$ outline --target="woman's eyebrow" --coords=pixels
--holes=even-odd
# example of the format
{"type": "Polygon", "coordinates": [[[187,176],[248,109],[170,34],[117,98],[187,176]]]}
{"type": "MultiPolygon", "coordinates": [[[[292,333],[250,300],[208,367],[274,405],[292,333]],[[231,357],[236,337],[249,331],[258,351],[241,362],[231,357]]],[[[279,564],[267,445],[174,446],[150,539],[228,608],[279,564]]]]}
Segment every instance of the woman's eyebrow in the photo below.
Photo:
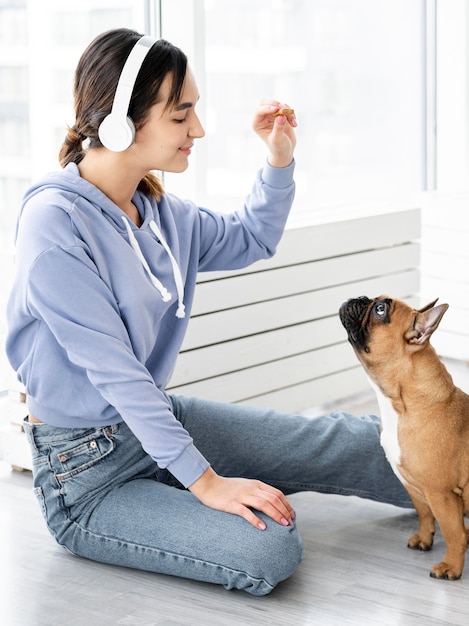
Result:
{"type": "Polygon", "coordinates": [[[174,111],[179,111],[187,109],[192,107],[193,105],[192,103],[188,102],[184,103],[182,103],[178,105],[174,108],[174,111]]]}
{"type": "MultiPolygon", "coordinates": [[[[187,109],[193,107],[193,103],[191,102],[184,102],[186,103],[181,103],[174,108],[173,110],[176,111],[186,110],[187,109]]],[[[199,100],[200,96],[198,96],[197,98],[197,102],[199,100]]]]}

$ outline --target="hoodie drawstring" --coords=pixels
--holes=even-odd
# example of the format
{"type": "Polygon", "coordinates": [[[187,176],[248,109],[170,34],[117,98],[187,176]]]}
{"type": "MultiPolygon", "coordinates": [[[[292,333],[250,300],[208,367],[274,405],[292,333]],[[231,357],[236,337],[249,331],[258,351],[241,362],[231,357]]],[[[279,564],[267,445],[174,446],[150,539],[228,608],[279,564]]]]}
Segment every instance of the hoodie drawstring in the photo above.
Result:
{"type": "Polygon", "coordinates": [[[185,306],[183,302],[184,294],[184,288],[182,276],[179,266],[162,234],[154,220],[151,220],[149,226],[165,249],[170,259],[173,271],[173,276],[175,281],[178,297],[178,308],[176,314],[178,318],[185,318],[185,306]]]}
{"type": "MultiPolygon", "coordinates": [[[[178,295],[178,305],[176,317],[181,318],[185,318],[185,306],[183,302],[184,290],[182,275],[179,267],[167,243],[163,237],[155,222],[152,220],[150,223],[150,227],[159,240],[168,255],[171,262],[174,278],[178,295]]],[[[171,294],[151,271],[147,261],[144,256],[127,218],[122,216],[129,238],[130,244],[135,253],[148,275],[152,283],[159,292],[164,302],[168,302],[172,298],[171,294]]]]}

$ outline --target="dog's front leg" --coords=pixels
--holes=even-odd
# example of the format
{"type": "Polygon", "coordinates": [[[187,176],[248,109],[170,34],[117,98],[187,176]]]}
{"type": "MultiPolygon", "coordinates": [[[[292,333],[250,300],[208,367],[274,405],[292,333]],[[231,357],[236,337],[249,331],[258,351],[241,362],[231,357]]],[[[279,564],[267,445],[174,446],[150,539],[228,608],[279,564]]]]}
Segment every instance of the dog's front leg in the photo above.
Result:
{"type": "Polygon", "coordinates": [[[460,578],[463,569],[465,558],[465,554],[467,547],[467,539],[466,530],[464,524],[464,508],[462,498],[453,492],[449,491],[448,492],[433,494],[430,500],[430,504],[440,528],[446,544],[446,552],[443,558],[443,561],[434,565],[430,573],[431,577],[452,580],[460,578]]]}
{"type": "Polygon", "coordinates": [[[418,515],[419,521],[419,530],[409,538],[408,543],[409,548],[425,551],[431,550],[433,544],[433,540],[435,532],[435,518],[430,507],[426,502],[422,500],[420,494],[414,493],[410,487],[407,487],[408,491],[418,515]]]}

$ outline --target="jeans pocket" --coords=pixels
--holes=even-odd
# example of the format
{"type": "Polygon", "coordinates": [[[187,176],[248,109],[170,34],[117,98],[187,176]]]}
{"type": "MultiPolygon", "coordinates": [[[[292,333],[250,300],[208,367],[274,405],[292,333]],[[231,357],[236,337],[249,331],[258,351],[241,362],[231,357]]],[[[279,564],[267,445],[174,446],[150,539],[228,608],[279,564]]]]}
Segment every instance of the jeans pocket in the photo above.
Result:
{"type": "Polygon", "coordinates": [[[78,440],[63,442],[59,449],[54,449],[54,473],[58,488],[57,494],[60,498],[62,504],[68,511],[67,516],[74,518],[79,516],[98,493],[107,488],[108,475],[116,462],[113,455],[116,445],[114,434],[117,430],[117,426],[99,429],[78,440]]]}
{"type": "Polygon", "coordinates": [[[78,442],[67,442],[61,445],[59,450],[55,452],[55,454],[58,470],[55,476],[59,482],[63,483],[94,466],[114,451],[115,443],[112,435],[115,428],[103,428],[93,432],[85,438],[78,442]]]}

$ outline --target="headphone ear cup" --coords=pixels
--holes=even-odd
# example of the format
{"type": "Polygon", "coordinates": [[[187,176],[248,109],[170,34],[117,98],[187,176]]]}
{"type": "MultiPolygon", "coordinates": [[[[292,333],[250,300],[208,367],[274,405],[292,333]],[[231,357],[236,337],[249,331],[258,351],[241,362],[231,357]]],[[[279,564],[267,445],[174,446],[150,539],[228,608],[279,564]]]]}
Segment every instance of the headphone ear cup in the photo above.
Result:
{"type": "Polygon", "coordinates": [[[128,116],[124,118],[111,113],[103,121],[99,126],[98,133],[99,138],[104,147],[114,152],[122,152],[131,146],[135,137],[135,127],[132,119],[128,116]]]}

